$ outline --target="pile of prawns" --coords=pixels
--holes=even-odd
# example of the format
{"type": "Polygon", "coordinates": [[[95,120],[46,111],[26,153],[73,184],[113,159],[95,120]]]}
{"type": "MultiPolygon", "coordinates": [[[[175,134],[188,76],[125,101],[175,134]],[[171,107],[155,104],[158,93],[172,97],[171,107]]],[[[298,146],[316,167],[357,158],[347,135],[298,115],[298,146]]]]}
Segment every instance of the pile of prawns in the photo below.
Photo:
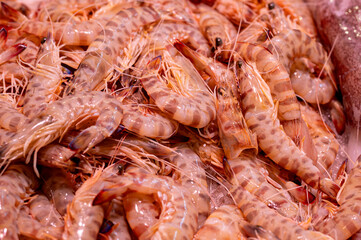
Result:
{"type": "Polygon", "coordinates": [[[1,3],[0,58],[1,85],[0,110],[0,239],[293,239],[346,239],[357,235],[361,227],[361,165],[357,164],[348,175],[342,169],[332,179],[330,170],[340,147],[335,135],[344,132],[345,118],[342,106],[335,96],[337,89],[333,66],[327,52],[319,41],[309,10],[302,0],[227,0],[203,1],[171,0],[137,1],[126,0],[102,1],[87,0],[41,1],[35,10],[21,3],[9,0],[1,3]],[[319,112],[320,107],[330,113],[330,127],[325,123],[319,112]]]}

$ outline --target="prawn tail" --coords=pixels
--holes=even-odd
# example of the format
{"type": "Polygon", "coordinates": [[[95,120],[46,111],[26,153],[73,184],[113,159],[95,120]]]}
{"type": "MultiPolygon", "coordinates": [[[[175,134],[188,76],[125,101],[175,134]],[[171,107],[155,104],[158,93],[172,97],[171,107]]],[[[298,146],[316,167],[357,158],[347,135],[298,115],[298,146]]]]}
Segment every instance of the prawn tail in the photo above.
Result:
{"type": "Polygon", "coordinates": [[[116,198],[119,194],[117,194],[117,185],[120,185],[118,184],[114,186],[109,188],[104,189],[99,192],[94,199],[92,203],[93,206],[102,204],[106,202],[108,202],[116,198]]]}
{"type": "Polygon", "coordinates": [[[91,126],[83,131],[69,143],[69,148],[72,150],[78,150],[89,149],[111,135],[107,130],[98,126],[91,126]]]}
{"type": "Polygon", "coordinates": [[[313,195],[302,186],[300,186],[293,182],[289,181],[288,180],[285,184],[285,186],[288,192],[299,202],[306,205],[309,204],[313,203],[315,199],[316,199],[314,195],[313,195]]]}
{"type": "Polygon", "coordinates": [[[2,64],[8,61],[14,57],[18,55],[26,49],[28,47],[23,43],[18,43],[20,44],[16,44],[7,49],[3,52],[0,55],[0,64],[2,64]]]}
{"type": "Polygon", "coordinates": [[[6,43],[8,34],[5,28],[2,28],[0,31],[0,47],[3,47],[5,44],[6,43]]]}
{"type": "Polygon", "coordinates": [[[204,60],[204,57],[197,52],[193,50],[179,40],[176,40],[174,43],[174,47],[179,51],[181,52],[183,56],[184,56],[189,60],[190,60],[197,70],[206,72],[213,80],[217,79],[217,78],[215,74],[212,70],[208,63],[204,60]]]}
{"type": "Polygon", "coordinates": [[[340,187],[334,182],[330,179],[326,178],[324,178],[320,180],[320,189],[329,196],[333,198],[336,198],[337,194],[340,189],[340,187]]]}
{"type": "Polygon", "coordinates": [[[15,9],[11,7],[7,4],[3,2],[1,2],[1,11],[5,17],[11,21],[19,24],[19,25],[25,21],[29,19],[24,15],[15,9]]]}
{"type": "Polygon", "coordinates": [[[162,58],[160,54],[159,56],[156,57],[151,60],[150,61],[146,67],[146,72],[151,72],[158,71],[160,69],[161,65],[162,58]]]}

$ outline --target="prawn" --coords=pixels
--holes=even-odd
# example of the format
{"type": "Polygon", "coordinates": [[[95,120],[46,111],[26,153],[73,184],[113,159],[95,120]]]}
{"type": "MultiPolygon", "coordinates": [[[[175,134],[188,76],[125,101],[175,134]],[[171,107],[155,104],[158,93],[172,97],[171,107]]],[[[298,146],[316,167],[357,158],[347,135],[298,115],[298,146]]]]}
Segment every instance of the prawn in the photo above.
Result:
{"type": "MultiPolygon", "coordinates": [[[[37,153],[40,148],[52,142],[59,137],[62,137],[72,125],[79,119],[86,120],[91,116],[98,117],[96,125],[91,126],[81,132],[69,145],[71,149],[76,150],[88,149],[100,142],[105,138],[110,136],[117,128],[121,121],[123,113],[120,103],[113,97],[103,92],[92,92],[86,93],[82,92],[54,102],[48,105],[46,109],[36,118],[29,123],[25,125],[18,131],[13,139],[1,147],[2,166],[9,164],[9,162],[22,156],[27,156],[26,162],[30,162],[30,157],[33,152],[37,153]]],[[[34,164],[36,164],[36,155],[34,159],[34,164]]]]}
{"type": "MultiPolygon", "coordinates": [[[[191,63],[182,56],[177,55],[177,49],[171,49],[173,57],[183,68],[181,71],[172,70],[174,76],[178,76],[182,79],[175,79],[185,85],[180,86],[185,89],[180,93],[178,93],[168,87],[164,82],[158,73],[161,66],[161,57],[160,56],[153,59],[147,66],[141,80],[143,86],[149,96],[153,99],[160,110],[161,110],[173,119],[185,125],[197,128],[201,128],[207,126],[216,116],[216,112],[213,98],[202,79],[194,69],[191,63]],[[185,96],[187,93],[188,97],[185,96]]],[[[168,81],[172,80],[169,73],[168,81]]],[[[163,64],[170,64],[166,60],[163,64]]]]}
{"type": "Polygon", "coordinates": [[[118,197],[122,197],[129,190],[139,193],[146,194],[152,194],[160,205],[161,211],[158,222],[147,230],[143,235],[141,239],[191,239],[193,236],[197,228],[197,218],[198,212],[193,202],[187,189],[176,183],[169,177],[158,176],[150,174],[145,174],[141,172],[131,172],[115,178],[112,181],[118,183],[100,191],[93,201],[93,205],[98,206],[98,205],[118,197]]]}
{"type": "Polygon", "coordinates": [[[286,217],[280,215],[274,210],[267,207],[266,204],[260,201],[254,196],[242,187],[240,186],[232,188],[231,193],[237,205],[241,210],[245,217],[251,224],[260,226],[267,230],[272,232],[281,239],[320,239],[331,240],[332,238],[319,232],[306,230],[300,227],[297,223],[286,217]]]}
{"type": "Polygon", "coordinates": [[[257,152],[257,145],[256,136],[249,130],[242,114],[242,112],[238,102],[238,94],[236,85],[234,80],[235,76],[232,71],[222,64],[212,59],[204,57],[190,49],[181,42],[177,41],[173,45],[194,64],[195,68],[199,71],[203,71],[210,75],[211,80],[207,82],[210,88],[216,88],[216,92],[217,100],[216,104],[217,116],[217,122],[219,129],[220,140],[227,158],[232,159],[238,157],[245,149],[255,149],[257,152]]]}
{"type": "Polygon", "coordinates": [[[292,86],[296,94],[298,94],[308,102],[325,104],[331,101],[337,89],[333,73],[333,65],[328,59],[327,53],[324,49],[321,43],[317,42],[305,33],[299,30],[293,29],[282,32],[263,45],[275,54],[278,54],[280,61],[289,72],[291,77],[292,86]],[[296,58],[304,58],[308,60],[307,64],[314,64],[319,70],[324,69],[325,76],[322,78],[314,77],[307,71],[308,67],[301,63],[295,63],[296,65],[292,66],[296,58]],[[296,69],[292,71],[292,67],[296,69]]]}
{"type": "Polygon", "coordinates": [[[236,65],[236,73],[239,80],[239,89],[241,96],[241,104],[247,124],[252,131],[257,134],[258,143],[261,149],[276,163],[282,167],[294,173],[313,188],[318,189],[335,198],[340,187],[330,179],[324,178],[318,168],[313,165],[313,161],[303,153],[287,135],[282,129],[275,113],[275,107],[271,96],[270,89],[263,79],[245,63],[239,62],[236,65]]]}
{"type": "Polygon", "coordinates": [[[198,226],[202,226],[204,222],[207,218],[209,214],[210,210],[209,197],[207,191],[208,186],[206,179],[206,173],[202,165],[203,165],[198,155],[191,149],[185,144],[179,144],[174,147],[176,148],[175,153],[169,156],[169,161],[174,164],[176,172],[173,174],[173,178],[183,186],[184,186],[190,191],[192,200],[195,204],[198,211],[198,226]]]}
{"type": "Polygon", "coordinates": [[[241,222],[245,222],[245,221],[241,212],[235,205],[223,205],[216,209],[207,219],[204,225],[196,234],[193,239],[196,240],[207,239],[211,239],[224,240],[231,239],[246,240],[247,236],[242,232],[241,226],[241,222]]]}
{"type": "Polygon", "coordinates": [[[104,217],[104,209],[100,206],[91,205],[95,196],[100,190],[109,186],[113,183],[109,180],[116,175],[118,170],[116,165],[112,165],[103,170],[101,169],[96,171],[92,177],[86,180],[76,192],[72,202],[68,206],[65,218],[65,230],[63,234],[63,239],[88,239],[86,240],[96,239],[104,217]]]}
{"type": "Polygon", "coordinates": [[[275,56],[263,47],[247,43],[238,43],[236,47],[236,51],[244,60],[247,63],[254,66],[268,85],[273,98],[277,103],[278,107],[276,111],[285,132],[306,154],[309,157],[315,161],[317,158],[316,151],[307,127],[301,116],[300,108],[288,74],[286,70],[276,58],[275,56]]]}
{"type": "Polygon", "coordinates": [[[46,40],[42,45],[39,51],[37,62],[34,70],[33,71],[33,75],[30,79],[26,90],[24,99],[23,104],[23,109],[24,115],[31,119],[39,115],[43,111],[44,111],[48,103],[53,101],[56,99],[59,92],[62,78],[62,74],[59,55],[59,50],[52,39],[49,34],[46,40]]]}
{"type": "Polygon", "coordinates": [[[347,239],[357,232],[361,229],[361,219],[360,215],[361,207],[361,198],[360,193],[357,189],[361,188],[361,159],[358,157],[356,166],[352,169],[348,176],[346,181],[342,187],[336,199],[340,206],[337,210],[335,216],[319,223],[314,227],[319,231],[339,240],[343,239],[347,239]]]}
{"type": "Polygon", "coordinates": [[[112,66],[118,56],[123,52],[123,48],[127,46],[133,37],[134,33],[145,26],[160,20],[160,16],[157,11],[150,7],[139,7],[137,8],[130,8],[120,11],[105,25],[103,30],[99,33],[97,38],[92,42],[88,48],[85,56],[74,74],[74,78],[72,83],[65,91],[67,95],[72,92],[89,91],[94,90],[112,70],[112,66]],[[123,24],[129,21],[133,24],[123,24]]]}
{"type": "Polygon", "coordinates": [[[288,194],[284,194],[280,192],[276,189],[268,182],[266,178],[261,172],[261,170],[268,171],[256,163],[254,154],[244,153],[239,156],[239,157],[234,159],[224,160],[224,168],[227,176],[232,182],[234,186],[241,186],[254,195],[263,202],[269,207],[276,210],[280,214],[284,216],[295,220],[299,220],[299,209],[297,205],[292,202],[288,194]]]}
{"type": "Polygon", "coordinates": [[[28,194],[32,189],[36,189],[38,182],[31,168],[27,166],[18,164],[13,164],[7,168],[7,169],[0,177],[0,234],[1,238],[6,239],[18,239],[19,229],[17,222],[18,215],[20,210],[20,207],[23,202],[23,198],[30,195],[28,194]]]}

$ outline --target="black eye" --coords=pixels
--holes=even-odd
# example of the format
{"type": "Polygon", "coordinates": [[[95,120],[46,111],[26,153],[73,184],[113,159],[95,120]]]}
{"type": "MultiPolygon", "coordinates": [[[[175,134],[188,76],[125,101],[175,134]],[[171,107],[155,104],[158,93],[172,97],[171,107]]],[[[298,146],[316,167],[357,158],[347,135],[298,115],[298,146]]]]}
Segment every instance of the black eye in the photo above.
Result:
{"type": "Polygon", "coordinates": [[[224,96],[225,94],[225,89],[221,87],[219,87],[217,91],[217,92],[220,96],[224,96]]]}
{"type": "Polygon", "coordinates": [[[271,10],[275,8],[275,4],[276,3],[272,2],[268,4],[268,9],[271,10]]]}
{"type": "Polygon", "coordinates": [[[41,44],[43,44],[47,39],[45,36],[43,39],[42,37],[41,44]]]}
{"type": "Polygon", "coordinates": [[[216,45],[216,47],[218,47],[222,45],[223,43],[222,39],[218,37],[215,39],[216,45]]]}
{"type": "Polygon", "coordinates": [[[241,68],[243,64],[243,62],[239,60],[240,61],[236,61],[238,62],[236,63],[238,68],[241,68]]]}
{"type": "Polygon", "coordinates": [[[124,172],[124,165],[120,165],[119,163],[118,168],[118,172],[119,174],[123,174],[124,172]]]}

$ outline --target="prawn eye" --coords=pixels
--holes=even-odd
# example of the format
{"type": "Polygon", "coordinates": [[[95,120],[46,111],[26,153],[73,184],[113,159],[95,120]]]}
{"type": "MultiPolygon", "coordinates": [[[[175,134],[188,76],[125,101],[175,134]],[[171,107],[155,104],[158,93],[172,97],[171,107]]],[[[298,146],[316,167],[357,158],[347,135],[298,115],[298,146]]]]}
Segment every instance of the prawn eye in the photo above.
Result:
{"type": "Polygon", "coordinates": [[[136,84],[137,82],[137,80],[136,79],[132,79],[129,84],[131,85],[129,86],[132,86],[136,84]]]}
{"type": "Polygon", "coordinates": [[[237,63],[236,63],[238,68],[241,68],[243,64],[241,60],[238,60],[237,63]]]}
{"type": "Polygon", "coordinates": [[[41,44],[43,44],[47,39],[45,36],[43,39],[42,37],[41,44]]]}
{"type": "Polygon", "coordinates": [[[118,165],[118,172],[119,174],[123,174],[124,172],[124,165],[118,165]]]}
{"type": "Polygon", "coordinates": [[[222,45],[223,43],[222,39],[218,37],[215,39],[216,45],[216,47],[218,47],[222,45]]]}
{"type": "Polygon", "coordinates": [[[268,9],[271,10],[275,8],[275,4],[276,3],[272,2],[268,4],[268,9]]]}
{"type": "Polygon", "coordinates": [[[224,96],[226,92],[224,88],[220,87],[219,87],[217,91],[217,92],[220,96],[224,96]]]}

